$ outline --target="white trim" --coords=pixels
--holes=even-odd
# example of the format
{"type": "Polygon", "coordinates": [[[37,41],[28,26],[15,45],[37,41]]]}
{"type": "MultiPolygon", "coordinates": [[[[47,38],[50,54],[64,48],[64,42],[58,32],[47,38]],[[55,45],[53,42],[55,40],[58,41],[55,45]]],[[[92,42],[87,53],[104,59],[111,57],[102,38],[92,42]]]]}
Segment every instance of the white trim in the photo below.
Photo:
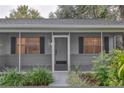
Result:
{"type": "Polygon", "coordinates": [[[55,58],[54,55],[55,54],[54,51],[55,53],[54,49],[55,46],[54,43],[53,31],[52,33],[52,72],[54,72],[54,65],[55,61],[54,63],[55,58]]]}
{"type": "Polygon", "coordinates": [[[103,32],[101,32],[101,53],[103,53],[103,32]]]}
{"type": "Polygon", "coordinates": [[[59,33],[63,32],[68,33],[68,32],[73,33],[91,33],[92,32],[96,33],[100,32],[98,33],[103,32],[107,32],[111,33],[116,32],[117,33],[124,32],[124,29],[77,29],[79,28],[73,29],[32,29],[28,28],[30,29],[0,29],[0,34],[2,32],[6,33],[10,32],[8,33],[18,32],[16,33],[20,32],[27,33],[32,33],[30,32],[35,33],[41,33],[39,32],[48,33],[55,32],[59,33]]]}
{"type": "Polygon", "coordinates": [[[69,72],[67,70],[65,71],[53,71],[56,72],[69,72]]]}
{"type": "Polygon", "coordinates": [[[70,36],[66,35],[53,35],[54,38],[62,38],[60,37],[66,38],[67,37],[68,38],[70,36]]]}
{"type": "Polygon", "coordinates": [[[9,28],[7,29],[14,28],[20,28],[18,29],[23,28],[124,28],[124,25],[123,24],[119,25],[86,25],[78,24],[80,25],[74,24],[76,25],[68,24],[57,24],[59,25],[55,24],[7,24],[9,25],[5,24],[1,24],[0,27],[1,28],[9,28]]]}
{"type": "Polygon", "coordinates": [[[103,32],[101,32],[101,60],[103,60],[103,32]]]}
{"type": "Polygon", "coordinates": [[[21,32],[19,32],[19,73],[21,70],[21,32]]]}
{"type": "Polygon", "coordinates": [[[68,45],[67,43],[68,47],[68,71],[70,71],[70,34],[69,32],[68,41],[68,45]]]}
{"type": "Polygon", "coordinates": [[[52,35],[52,72],[66,72],[70,71],[70,35],[53,35],[53,32],[52,35]],[[55,38],[62,38],[60,37],[65,38],[67,38],[67,42],[68,48],[67,54],[68,60],[67,58],[68,70],[66,71],[55,71],[55,66],[54,68],[55,64],[55,38]]]}

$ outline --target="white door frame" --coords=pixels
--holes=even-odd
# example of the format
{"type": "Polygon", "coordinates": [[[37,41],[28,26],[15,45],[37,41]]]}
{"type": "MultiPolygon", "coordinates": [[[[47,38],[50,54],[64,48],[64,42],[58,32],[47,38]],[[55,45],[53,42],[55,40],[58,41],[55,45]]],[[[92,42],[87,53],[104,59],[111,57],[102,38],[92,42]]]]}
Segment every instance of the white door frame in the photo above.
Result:
{"type": "Polygon", "coordinates": [[[70,34],[68,35],[53,35],[52,33],[52,72],[55,72],[55,38],[67,38],[67,62],[68,68],[67,66],[67,71],[70,71],[70,34]]]}

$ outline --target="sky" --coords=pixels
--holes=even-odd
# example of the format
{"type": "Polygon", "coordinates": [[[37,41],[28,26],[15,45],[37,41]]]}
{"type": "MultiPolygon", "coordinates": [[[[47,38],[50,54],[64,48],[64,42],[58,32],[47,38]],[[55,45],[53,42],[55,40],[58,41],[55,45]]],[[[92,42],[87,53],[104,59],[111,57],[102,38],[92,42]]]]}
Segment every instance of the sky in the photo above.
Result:
{"type": "MultiPolygon", "coordinates": [[[[49,17],[49,13],[52,12],[54,12],[57,8],[57,6],[53,5],[43,5],[41,6],[28,6],[30,7],[38,10],[39,11],[41,16],[45,18],[48,18],[49,17]]],[[[4,17],[9,15],[9,13],[13,10],[11,9],[15,9],[18,7],[16,6],[12,6],[8,5],[10,6],[4,5],[0,5],[0,18],[6,18],[4,17]]]]}

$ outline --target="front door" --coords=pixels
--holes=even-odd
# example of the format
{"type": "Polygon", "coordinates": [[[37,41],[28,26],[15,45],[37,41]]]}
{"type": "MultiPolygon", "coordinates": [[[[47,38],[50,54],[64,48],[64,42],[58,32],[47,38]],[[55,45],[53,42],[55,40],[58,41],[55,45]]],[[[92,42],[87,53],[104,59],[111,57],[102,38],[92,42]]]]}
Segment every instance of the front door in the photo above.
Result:
{"type": "Polygon", "coordinates": [[[69,40],[68,36],[64,35],[54,35],[53,38],[53,49],[52,47],[53,51],[52,50],[53,54],[52,52],[53,66],[53,71],[68,71],[69,69],[69,57],[70,59],[69,55],[70,57],[69,52],[69,42],[68,44],[69,40]]]}

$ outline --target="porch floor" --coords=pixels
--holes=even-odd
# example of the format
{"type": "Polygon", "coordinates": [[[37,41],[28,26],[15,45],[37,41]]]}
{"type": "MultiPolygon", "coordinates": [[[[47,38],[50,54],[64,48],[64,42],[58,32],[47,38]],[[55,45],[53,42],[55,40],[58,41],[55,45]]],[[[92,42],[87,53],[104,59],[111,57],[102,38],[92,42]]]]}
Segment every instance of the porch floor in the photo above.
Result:
{"type": "Polygon", "coordinates": [[[67,82],[68,76],[68,72],[55,72],[53,73],[54,81],[50,86],[51,87],[69,87],[69,84],[67,82]]]}

